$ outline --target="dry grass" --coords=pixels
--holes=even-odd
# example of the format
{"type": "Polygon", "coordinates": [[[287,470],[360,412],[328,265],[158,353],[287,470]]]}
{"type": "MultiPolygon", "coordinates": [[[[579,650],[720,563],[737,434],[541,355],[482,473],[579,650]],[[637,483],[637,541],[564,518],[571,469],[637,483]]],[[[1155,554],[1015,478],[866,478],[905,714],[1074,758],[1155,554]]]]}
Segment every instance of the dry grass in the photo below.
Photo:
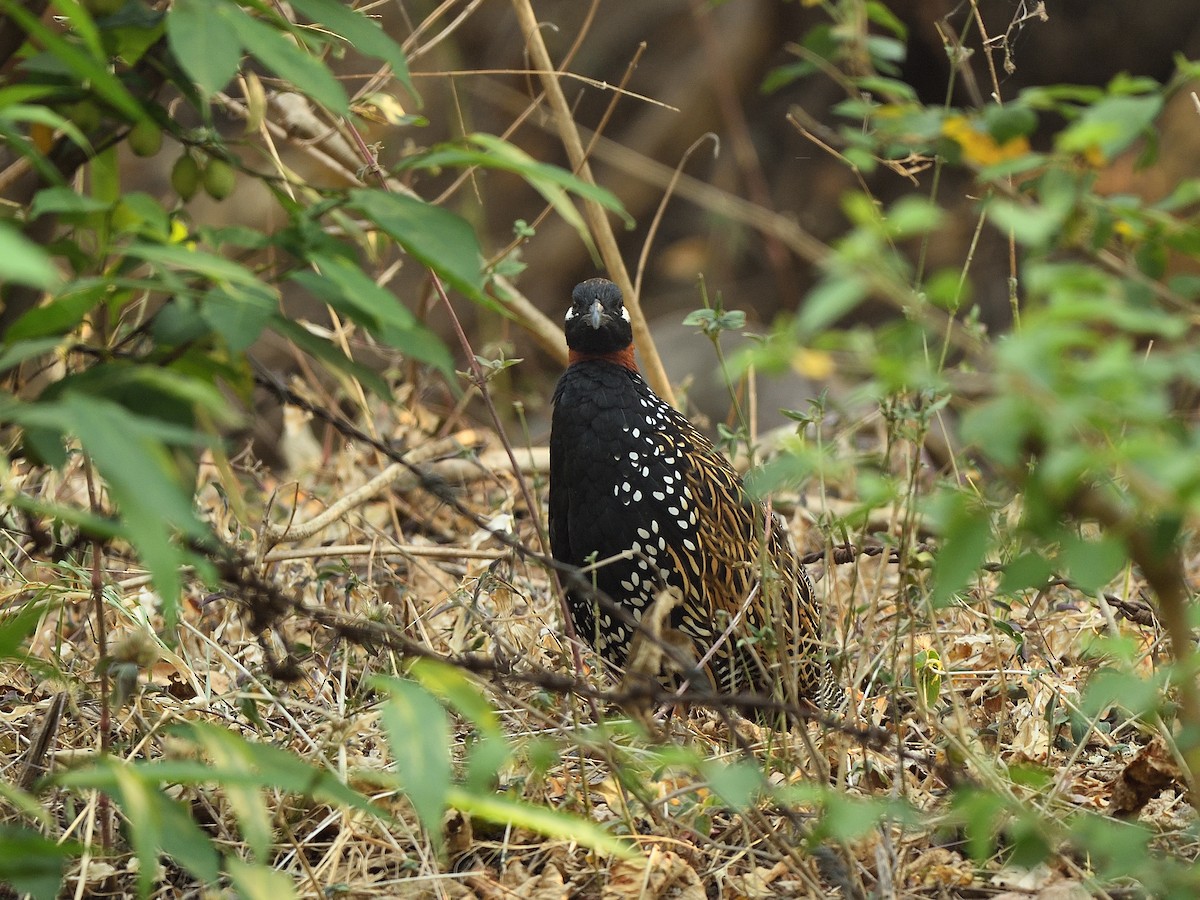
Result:
{"type": "MultiPolygon", "coordinates": [[[[881,556],[826,570],[818,586],[840,634],[842,668],[860,684],[843,730],[772,732],[739,719],[733,734],[721,718],[703,710],[658,719],[659,735],[648,739],[618,708],[598,707],[605,728],[598,730],[589,703],[538,687],[536,672],[572,673],[548,575],[413,486],[379,492],[299,542],[260,543],[265,524],[307,523],[385,468],[377,453],[352,442],[333,440],[285,483],[262,470],[238,472],[234,482],[211,466],[200,473],[199,498],[218,534],[262,561],[257,571],[297,604],[297,610],[264,636],[251,633],[240,598],[191,582],[173,633],[139,570],[123,567],[115,547],[103,559],[109,656],[148,662],[134,696],[112,712],[112,752],[128,759],[167,758],[176,752],[167,725],[200,720],[282,748],[370,793],[365,774],[391,765],[371,676],[403,676],[410,660],[377,647],[357,647],[303,611],[318,609],[398,634],[445,658],[468,654],[494,662],[494,672],[476,683],[497,711],[514,752],[495,785],[534,804],[572,812],[634,839],[651,864],[600,858],[571,843],[449,814],[441,851],[396,792],[372,794],[393,817],[377,820],[282,793],[265,796],[277,840],[271,865],[292,877],[300,896],[545,897],[860,896],[889,885],[898,897],[985,896],[1007,884],[1029,889],[1086,878],[1087,862],[1064,851],[1033,873],[969,860],[945,802],[949,787],[971,781],[1055,820],[1076,809],[1105,810],[1116,777],[1149,736],[1145,725],[1113,718],[1074,743],[1062,713],[1074,707],[1091,668],[1087,650],[1098,636],[1120,635],[1137,643],[1146,672],[1153,668],[1157,635],[1062,587],[1014,603],[995,594],[995,577],[984,574],[965,601],[931,613],[921,570],[901,582],[897,567],[881,556]],[[810,848],[816,805],[763,803],[733,810],[706,781],[705,761],[747,760],[775,786],[831,783],[843,798],[903,799],[921,813],[918,821],[886,821],[843,846],[827,839],[810,848]],[[912,685],[912,661],[921,650],[936,650],[946,670],[930,705],[912,685]],[[304,654],[301,678],[287,685],[267,676],[271,655],[304,654]],[[1011,769],[1028,764],[1045,772],[1046,783],[1024,787],[1011,769]],[[882,742],[868,734],[872,725],[890,736],[882,742]]],[[[55,772],[95,756],[101,744],[97,646],[88,571],[13,553],[5,574],[8,604],[41,598],[49,609],[29,646],[29,662],[2,665],[8,703],[0,728],[5,772],[13,782],[33,759],[29,748],[58,695],[67,702],[40,761],[55,772]]],[[[97,796],[45,795],[60,834],[93,850],[71,873],[69,887],[88,894],[129,889],[131,858],[120,839],[103,851],[99,825],[113,810],[97,796]]],[[[511,520],[523,544],[537,546],[512,473],[493,463],[460,483],[459,502],[499,526],[511,520]]],[[[237,852],[242,838],[220,784],[179,793],[223,850],[237,852]]],[[[428,409],[377,410],[380,434],[413,447],[434,444],[428,409]]],[[[1174,785],[1143,810],[1173,843],[1193,819],[1174,785]]],[[[83,469],[79,467],[14,484],[30,494],[60,498],[86,495],[83,469]]],[[[820,547],[822,537],[808,521],[824,495],[797,506],[792,530],[801,548],[820,547]]],[[[197,896],[204,890],[167,867],[160,895],[197,896]]],[[[480,430],[462,434],[485,459],[495,460],[496,437],[480,430]]],[[[536,452],[524,477],[542,500],[546,483],[536,452]]],[[[461,760],[471,739],[469,723],[456,719],[455,756],[461,760]]],[[[594,669],[584,679],[599,688],[612,685],[594,669]]],[[[1136,582],[1113,586],[1123,596],[1136,596],[1136,582]]]]}
{"type": "MultiPolygon", "coordinates": [[[[291,466],[285,478],[250,461],[208,460],[199,472],[196,497],[218,537],[254,563],[249,570],[290,602],[290,611],[261,632],[252,630],[248,594],[232,581],[218,590],[192,575],[172,629],[145,573],[116,545],[94,561],[83,542],[52,558],[40,551],[29,523],[6,515],[0,593],[6,611],[40,600],[47,608],[21,659],[0,659],[0,760],[6,782],[24,786],[93,759],[107,746],[121,759],[165,759],[182,752],[168,726],[200,720],[282,749],[366,792],[389,816],[374,818],[280,791],[262,794],[274,834],[269,866],[285,874],[302,897],[557,898],[843,897],[1120,896],[1089,881],[1092,861],[1060,841],[1042,866],[1027,871],[1005,863],[1015,835],[1000,836],[991,859],[971,860],[953,792],[971,784],[1053,826],[1079,810],[1105,812],[1138,755],[1169,773],[1162,787],[1135,802],[1165,851],[1194,860],[1194,817],[1171,770],[1170,729],[1108,711],[1072,734],[1070,717],[1093,670],[1098,638],[1126,641],[1141,673],[1152,674],[1163,653],[1154,622],[1135,623],[1143,586],[1132,573],[1110,587],[1115,603],[1060,586],[1011,598],[998,593],[998,575],[981,571],[969,594],[942,610],[930,607],[928,573],[913,546],[921,532],[915,512],[933,480],[918,448],[877,431],[825,433],[852,474],[865,457],[909,484],[895,505],[850,516],[860,494],[851,474],[810,486],[803,497],[778,496],[801,552],[823,551],[844,533],[860,545],[884,540],[903,549],[904,571],[884,555],[813,567],[837,641],[840,670],[857,687],[844,720],[777,732],[703,708],[654,718],[652,735],[641,728],[647,709],[628,711],[583,697],[614,686],[586,652],[587,672],[576,674],[548,572],[424,490],[373,447],[322,426],[313,440],[295,409],[282,449],[291,466]],[[629,838],[643,854],[633,861],[599,856],[570,841],[448,813],[441,847],[401,796],[368,776],[394,765],[374,676],[404,677],[412,661],[387,641],[353,643],[340,624],[365,623],[431,654],[477,662],[476,686],[498,713],[513,755],[496,776],[496,787],[531,804],[565,811],[629,838]],[[748,761],[787,801],[732,803],[714,786],[727,764],[748,761]],[[103,662],[120,659],[141,666],[135,689],[106,712],[103,662]],[[894,801],[916,811],[853,830],[854,800],[894,801]],[[101,582],[106,634],[100,645],[92,578],[101,582]],[[294,682],[271,677],[292,656],[301,664],[294,682]],[[840,814],[854,838],[838,842],[836,816],[821,817],[822,807],[840,814]],[[550,690],[564,681],[579,680],[573,693],[550,690]]],[[[413,388],[387,407],[360,402],[357,423],[385,441],[411,448],[454,486],[460,504],[531,549],[540,545],[499,436],[487,425],[446,438],[463,410],[430,409],[413,388]]],[[[107,826],[123,812],[99,795],[44,788],[48,834],[81,843],[88,852],[70,867],[64,894],[123,896],[134,889],[137,865],[124,839],[107,826]]],[[[804,260],[819,261],[829,250],[786,215],[683,177],[678,190],[705,211],[748,227],[804,260]]],[[[219,781],[202,788],[172,788],[223,853],[249,854],[228,793],[219,781]]],[[[78,455],[62,473],[12,467],[7,489],[81,509],[90,508],[88,475],[78,455]]],[[[597,134],[595,150],[658,189],[675,181],[669,168],[597,134]]],[[[474,4],[458,19],[418,23],[406,48],[414,62],[472,16],[474,4]]],[[[216,896],[168,861],[157,878],[159,897],[216,896]]],[[[529,492],[545,503],[545,452],[517,449],[529,492]]],[[[506,91],[513,130],[541,104],[486,81],[479,93],[506,91]]],[[[525,327],[561,352],[561,344],[526,304],[518,310],[525,327]]],[[[474,737],[472,724],[456,717],[452,750],[461,764],[474,737]]],[[[363,159],[337,158],[338,176],[353,184],[363,159]]],[[[558,122],[565,145],[581,145],[575,125],[558,122]]],[[[419,72],[449,84],[465,73],[419,72]]],[[[303,153],[328,151],[312,134],[303,153]]]]}

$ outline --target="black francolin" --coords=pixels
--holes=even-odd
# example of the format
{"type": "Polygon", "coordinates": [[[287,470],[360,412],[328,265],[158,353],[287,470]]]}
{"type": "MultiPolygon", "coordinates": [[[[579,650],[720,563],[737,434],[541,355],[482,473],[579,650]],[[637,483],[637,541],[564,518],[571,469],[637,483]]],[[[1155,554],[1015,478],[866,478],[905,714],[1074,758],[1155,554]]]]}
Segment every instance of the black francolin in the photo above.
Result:
{"type": "MultiPolygon", "coordinates": [[[[839,704],[843,693],[832,679],[821,639],[820,609],[810,580],[792,550],[780,523],[748,496],[736,471],[688,419],[660,399],[641,377],[634,361],[630,320],[618,286],[599,277],[577,285],[564,324],[571,359],[555,390],[550,447],[549,532],[555,559],[587,570],[586,578],[637,622],[666,587],[675,588],[676,603],[664,627],[682,637],[690,666],[700,663],[715,689],[729,693],[753,691],[793,703],[803,698],[826,708],[839,704]]],[[[568,602],[576,632],[612,664],[624,667],[636,629],[587,590],[568,590],[568,602]]]]}

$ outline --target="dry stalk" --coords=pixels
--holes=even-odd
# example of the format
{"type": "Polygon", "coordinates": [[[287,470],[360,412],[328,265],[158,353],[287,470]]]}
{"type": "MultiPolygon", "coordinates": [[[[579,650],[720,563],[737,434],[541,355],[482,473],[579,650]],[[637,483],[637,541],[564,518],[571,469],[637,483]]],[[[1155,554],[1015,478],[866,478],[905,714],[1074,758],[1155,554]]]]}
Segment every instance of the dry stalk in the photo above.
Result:
{"type": "MultiPolygon", "coordinates": [[[[364,485],[342,497],[320,514],[305,522],[280,525],[268,524],[264,527],[263,541],[269,547],[285,540],[294,542],[306,539],[343,518],[352,511],[377,496],[390,486],[399,491],[422,487],[423,479],[411,469],[417,462],[406,460],[406,463],[392,463],[364,485]]],[[[448,459],[424,467],[424,477],[446,482],[466,482],[492,477],[493,472],[510,462],[506,451],[492,451],[474,459],[448,459]]],[[[517,472],[536,474],[548,472],[548,452],[543,448],[535,448],[531,451],[514,449],[517,472]]]]}
{"type": "MultiPolygon", "coordinates": [[[[593,237],[609,275],[623,293],[631,317],[634,336],[649,383],[663,400],[675,406],[674,393],[649,331],[648,324],[627,269],[621,256],[611,224],[602,206],[593,200],[583,200],[583,210],[593,237]]],[[[553,65],[542,37],[538,22],[529,0],[513,0],[513,5],[551,108],[556,126],[572,167],[582,179],[590,184],[596,183],[587,160],[582,141],[559,81],[560,75],[553,65]]]]}

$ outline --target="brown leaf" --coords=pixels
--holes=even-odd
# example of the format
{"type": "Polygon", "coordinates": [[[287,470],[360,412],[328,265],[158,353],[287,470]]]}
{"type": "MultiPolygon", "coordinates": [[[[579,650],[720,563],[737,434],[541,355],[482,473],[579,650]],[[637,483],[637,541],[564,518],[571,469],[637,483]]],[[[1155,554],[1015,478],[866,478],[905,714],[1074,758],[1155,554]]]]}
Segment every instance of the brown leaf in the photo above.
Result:
{"type": "Polygon", "coordinates": [[[733,896],[750,900],[766,900],[780,896],[776,882],[789,871],[789,866],[783,861],[772,867],[757,867],[753,871],[738,875],[734,875],[727,879],[725,887],[733,896]]]}
{"type": "Polygon", "coordinates": [[[523,866],[507,868],[502,882],[507,886],[503,897],[521,900],[567,900],[571,895],[570,887],[565,883],[560,870],[553,865],[546,865],[538,875],[532,876],[528,875],[523,866]]]}
{"type": "Polygon", "coordinates": [[[1135,817],[1149,801],[1173,784],[1181,784],[1181,772],[1161,737],[1155,737],[1125,767],[1112,783],[1112,793],[1109,809],[1111,815],[1121,818],[1135,817]]]}
{"type": "Polygon", "coordinates": [[[653,603],[640,619],[639,626],[632,639],[626,665],[626,671],[622,682],[623,686],[628,682],[635,679],[655,678],[665,666],[670,669],[676,665],[668,659],[664,660],[663,643],[675,644],[666,624],[672,611],[681,604],[683,599],[681,591],[674,585],[657,593],[653,603]]]}
{"type": "Polygon", "coordinates": [[[699,877],[689,864],[675,853],[654,848],[648,858],[616,861],[610,869],[608,882],[602,887],[601,900],[657,900],[661,898],[673,900],[707,900],[705,889],[699,877]]]}
{"type": "Polygon", "coordinates": [[[974,867],[958,854],[945,848],[933,847],[919,854],[903,866],[901,872],[902,883],[908,888],[936,888],[963,887],[971,885],[975,879],[974,867]]]}

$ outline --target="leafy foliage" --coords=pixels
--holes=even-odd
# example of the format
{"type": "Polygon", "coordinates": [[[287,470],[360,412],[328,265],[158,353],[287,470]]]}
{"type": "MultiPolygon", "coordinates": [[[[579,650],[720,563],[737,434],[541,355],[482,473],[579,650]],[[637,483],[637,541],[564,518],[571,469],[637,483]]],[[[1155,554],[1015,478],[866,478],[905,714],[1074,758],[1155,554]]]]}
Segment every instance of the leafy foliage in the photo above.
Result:
{"type": "MultiPolygon", "coordinates": [[[[837,0],[763,86],[767,92],[833,73],[844,94],[828,137],[863,188],[842,198],[846,234],[811,254],[818,275],[797,311],[728,365],[720,339],[747,326],[745,313],[708,300],[684,322],[710,337],[723,374],[790,367],[821,381],[839,368],[862,376],[851,400],[883,423],[884,446],[868,451],[825,431],[830,398],[790,414],[799,428],[748,482],[756,493],[848,483],[850,503],[821,515],[825,534],[879,544],[900,567],[894,591],[852,606],[843,624],[884,618],[871,604],[899,609],[924,643],[898,636],[847,661],[869,693],[851,712],[895,732],[848,728],[857,743],[834,767],[801,736],[767,737],[750,752],[734,729],[721,747],[706,724],[683,746],[655,745],[635,723],[605,717],[598,690],[581,678],[569,703],[536,691],[496,700],[514,663],[496,652],[495,621],[471,644],[441,633],[429,641],[469,669],[490,645],[496,682],[487,686],[450,666],[367,653],[351,710],[327,715],[330,738],[307,762],[278,736],[295,728],[263,693],[242,692],[216,724],[198,721],[117,749],[44,780],[0,785],[20,824],[0,830],[0,877],[36,897],[55,896],[83,846],[58,842],[37,795],[50,785],[80,799],[100,791],[116,805],[143,896],[155,890],[164,858],[195,880],[265,897],[293,890],[271,867],[293,804],[424,835],[430,859],[449,859],[448,811],[511,831],[526,830],[616,859],[638,859],[632,838],[654,827],[673,842],[761,827],[769,815],[788,835],[765,861],[836,847],[849,858],[871,838],[937,830],[981,871],[1078,858],[1097,885],[1131,879],[1152,896],[1195,897],[1199,876],[1186,854],[1141,823],[1118,820],[1077,804],[1049,764],[990,752],[1003,721],[965,727],[963,669],[939,631],[952,616],[970,618],[994,645],[1016,648],[996,666],[1032,660],[1030,625],[1017,617],[1063,586],[1105,611],[1143,581],[1170,639],[1165,663],[1116,627],[1090,643],[1089,682],[1029,708],[1029,753],[1082,755],[1094,740],[1169,743],[1182,785],[1200,768],[1195,609],[1185,570],[1200,493],[1194,400],[1200,380],[1191,315],[1200,290],[1200,182],[1181,183],[1162,199],[1097,189],[1106,171],[1154,164],[1156,121],[1200,66],[1182,59],[1170,84],[1121,75],[1103,88],[1053,84],[973,107],[927,106],[901,77],[906,28],[882,1],[837,0]],[[964,217],[1011,248],[1011,329],[989,333],[971,305],[979,285],[971,258],[931,270],[927,250],[964,217]],[[382,722],[375,765],[347,766],[336,737],[358,717],[382,722]],[[921,189],[887,203],[871,193],[871,175],[908,175],[921,189]],[[229,853],[199,812],[221,806],[244,851],[229,853]],[[951,450],[934,477],[914,461],[935,433],[951,450]],[[850,324],[868,301],[888,303],[898,315],[871,328],[850,324]],[[939,195],[940,175],[967,172],[970,202],[939,195]],[[910,710],[929,753],[914,752],[896,722],[910,710]],[[944,785],[946,802],[924,803],[905,778],[944,785]],[[511,729],[514,707],[540,725],[511,729]]],[[[234,512],[221,530],[198,502],[206,467],[230,471],[228,432],[244,424],[257,375],[250,350],[272,337],[324,374],[370,420],[368,393],[389,399],[402,367],[455,389],[453,356],[424,321],[433,281],[489,314],[512,315],[504,282],[521,264],[484,246],[467,216],[431,198],[443,170],[519,177],[595,252],[580,200],[627,218],[614,194],[486,132],[427,148],[413,146],[386,172],[363,136],[369,114],[411,129],[422,106],[402,47],[367,14],[337,0],[120,2],[52,0],[53,24],[14,0],[0,0],[0,13],[26,36],[10,80],[0,87],[0,136],[30,185],[0,222],[0,421],[11,470],[51,488],[4,487],[5,521],[59,554],[17,592],[37,598],[0,620],[0,659],[70,680],[26,651],[45,632],[63,643],[70,604],[46,600],[57,590],[95,599],[96,614],[140,633],[177,626],[185,580],[196,577],[276,601],[264,579],[232,578],[229,545],[265,542],[236,490],[218,498],[234,512]],[[336,178],[309,178],[277,153],[287,105],[290,128],[338,134],[352,156],[327,162],[336,178]],[[102,554],[124,557],[151,575],[155,593],[137,603],[98,583],[102,554]],[[218,224],[197,210],[253,190],[271,209],[273,228],[218,224]],[[141,157],[171,154],[169,198],[130,178],[125,149],[141,157]],[[356,94],[335,64],[351,52],[390,76],[356,94]],[[293,317],[297,295],[320,301],[334,327],[293,317]],[[52,488],[68,471],[84,472],[85,500],[52,488]],[[370,367],[354,346],[381,352],[388,362],[370,367]]],[[[1058,663],[1048,649],[1011,693],[1038,692],[1058,663]]],[[[143,665],[135,648],[105,648],[98,672],[143,665]]],[[[359,576],[330,565],[314,581],[363,588],[359,576]]],[[[728,444],[753,443],[744,409],[728,444]]],[[[502,385],[515,361],[500,355],[490,385],[502,385]]],[[[480,590],[444,605],[475,610],[480,590]]]]}

